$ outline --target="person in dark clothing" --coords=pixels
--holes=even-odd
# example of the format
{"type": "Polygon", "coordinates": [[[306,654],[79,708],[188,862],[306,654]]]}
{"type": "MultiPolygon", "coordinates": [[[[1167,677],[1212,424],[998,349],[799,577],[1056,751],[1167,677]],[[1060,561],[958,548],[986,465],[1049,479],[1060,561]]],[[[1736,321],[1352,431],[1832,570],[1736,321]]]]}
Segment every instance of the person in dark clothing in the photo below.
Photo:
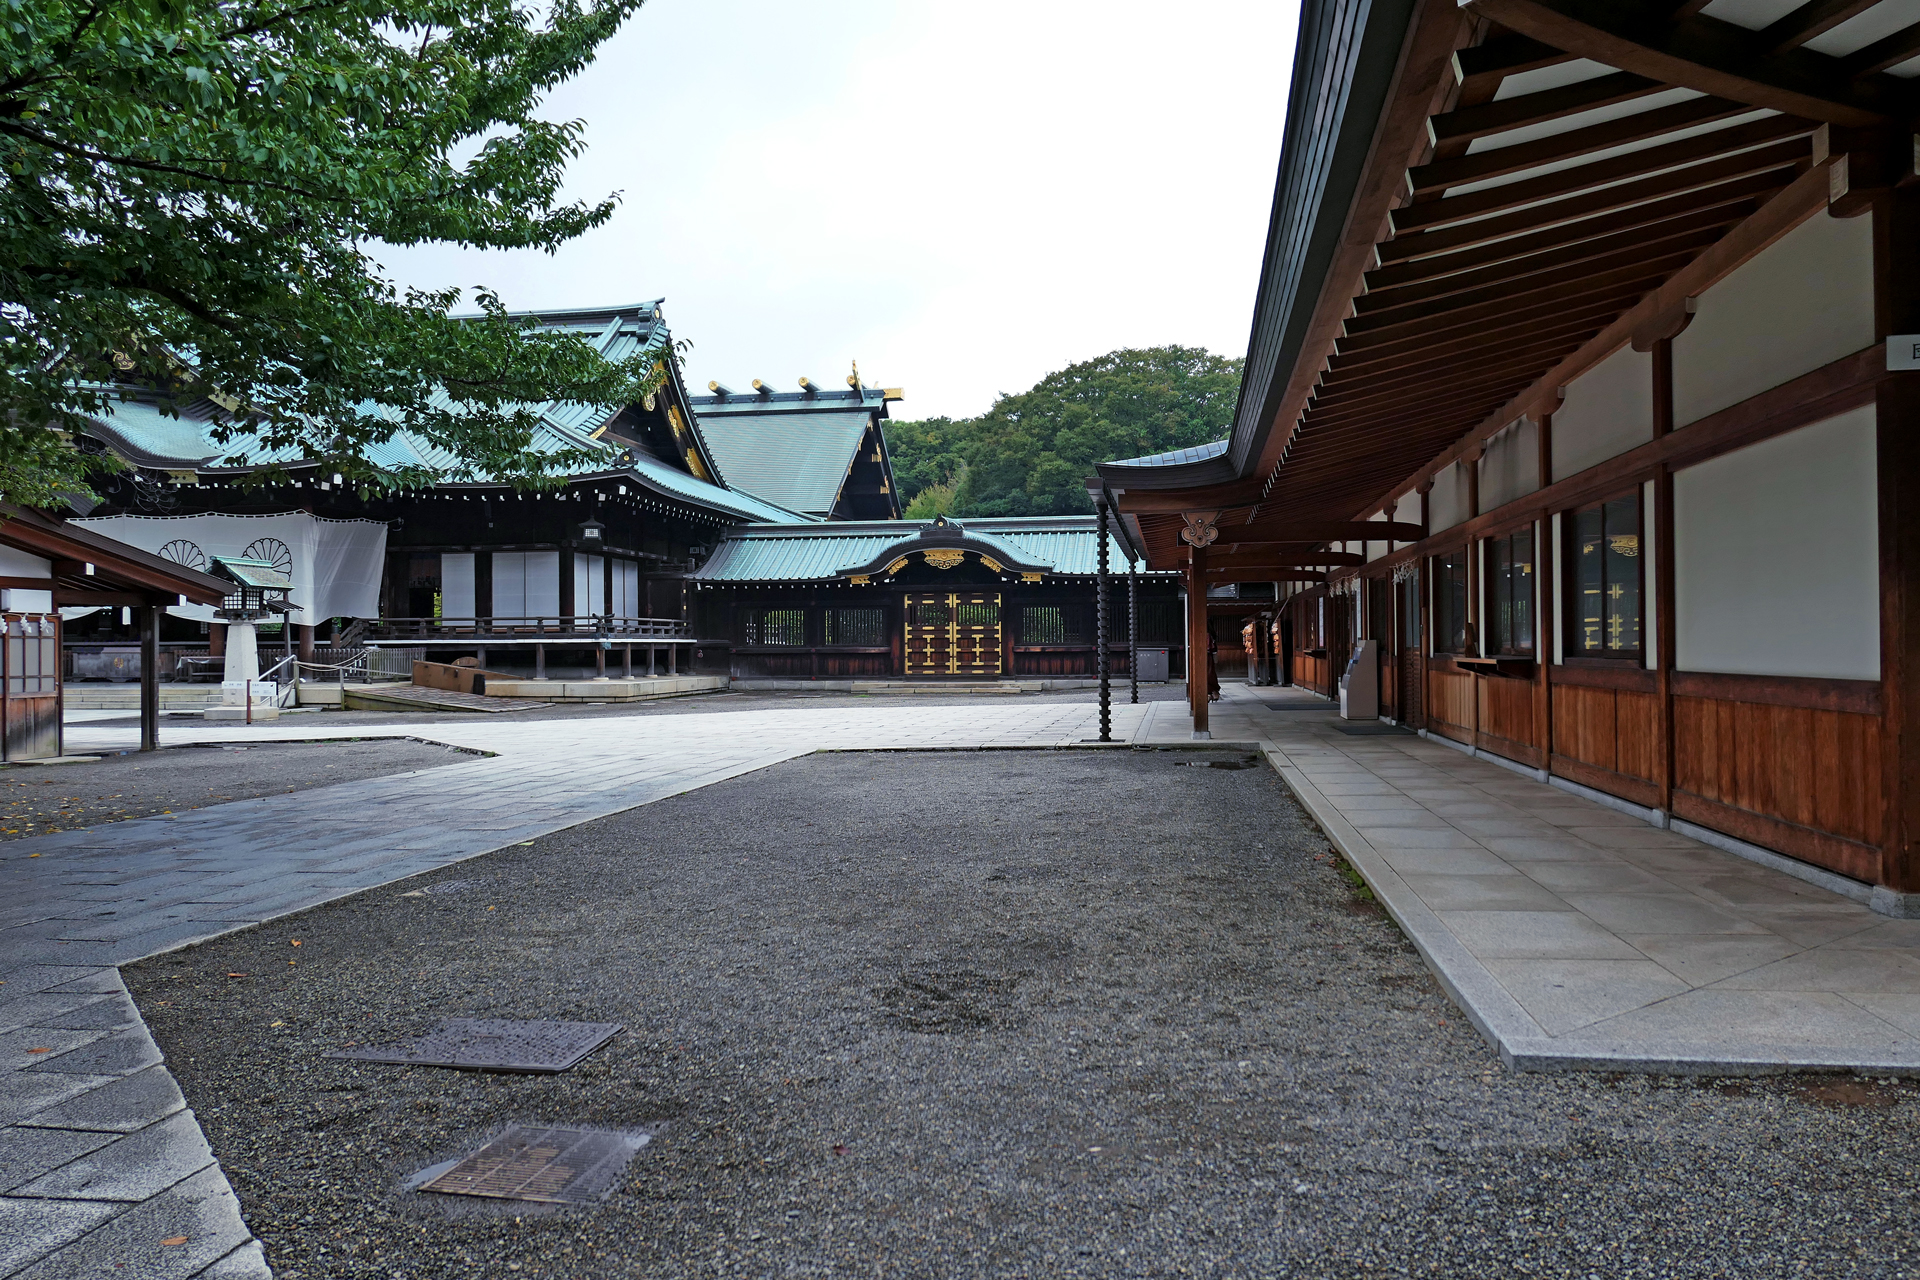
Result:
{"type": "Polygon", "coordinates": [[[1218,641],[1209,634],[1207,649],[1207,670],[1208,698],[1210,702],[1220,700],[1221,693],[1217,670],[1218,641]]]}

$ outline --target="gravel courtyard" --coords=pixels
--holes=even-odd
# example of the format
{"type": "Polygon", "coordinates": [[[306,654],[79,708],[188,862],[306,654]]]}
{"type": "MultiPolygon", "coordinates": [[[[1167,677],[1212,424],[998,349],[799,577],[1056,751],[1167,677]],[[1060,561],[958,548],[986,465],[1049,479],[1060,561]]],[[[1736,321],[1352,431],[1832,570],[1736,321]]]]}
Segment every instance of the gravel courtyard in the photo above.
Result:
{"type": "Polygon", "coordinates": [[[1271,769],[1236,752],[1175,749],[813,755],[131,967],[125,977],[282,1278],[866,1276],[1908,1276],[1920,1271],[1915,1088],[1853,1079],[1694,1080],[1508,1074],[1436,986],[1397,929],[1350,882],[1271,769]],[[409,1174],[472,1149],[513,1121],[649,1130],[654,1136],[604,1203],[560,1209],[406,1192],[409,1174]],[[447,1016],[620,1021],[628,1030],[565,1075],[504,1076],[326,1060],[325,1050],[409,1034],[447,1016]]]}

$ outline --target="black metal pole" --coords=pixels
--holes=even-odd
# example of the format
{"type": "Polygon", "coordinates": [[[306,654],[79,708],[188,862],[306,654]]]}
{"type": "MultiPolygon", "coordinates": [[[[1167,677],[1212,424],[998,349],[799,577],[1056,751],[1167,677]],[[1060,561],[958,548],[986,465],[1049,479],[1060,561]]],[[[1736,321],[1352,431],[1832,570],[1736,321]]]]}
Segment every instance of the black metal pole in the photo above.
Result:
{"type": "Polygon", "coordinates": [[[139,606],[141,659],[140,707],[141,752],[158,750],[159,704],[159,640],[161,606],[139,606]]]}
{"type": "Polygon", "coordinates": [[[1108,550],[1109,506],[1104,497],[1097,507],[1097,574],[1098,592],[1096,609],[1100,716],[1100,742],[1111,742],[1111,696],[1109,636],[1109,554],[1108,550]]]}
{"type": "Polygon", "coordinates": [[[1130,556],[1128,566],[1129,658],[1130,688],[1130,703],[1138,704],[1138,611],[1136,563],[1130,556]]]}

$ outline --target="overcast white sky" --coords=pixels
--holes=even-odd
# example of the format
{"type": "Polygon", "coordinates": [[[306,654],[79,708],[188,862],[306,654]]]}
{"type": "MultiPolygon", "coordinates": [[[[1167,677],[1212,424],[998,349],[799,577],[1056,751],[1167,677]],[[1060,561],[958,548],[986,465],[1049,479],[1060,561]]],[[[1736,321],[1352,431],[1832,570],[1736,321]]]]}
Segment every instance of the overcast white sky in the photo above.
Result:
{"type": "Polygon", "coordinates": [[[585,119],[589,151],[570,170],[573,195],[625,194],[612,222],[553,257],[434,248],[382,254],[401,284],[494,286],[513,309],[628,303],[663,296],[674,336],[692,340],[688,374],[743,389],[756,376],[790,389],[800,375],[837,385],[856,357],[866,383],[907,389],[895,416],[971,415],[1055,369],[1118,347],[1181,343],[1243,356],[1281,139],[1298,0],[971,0],[964,4],[893,0],[650,0],[584,75],[549,100],[550,117],[585,119]]]}

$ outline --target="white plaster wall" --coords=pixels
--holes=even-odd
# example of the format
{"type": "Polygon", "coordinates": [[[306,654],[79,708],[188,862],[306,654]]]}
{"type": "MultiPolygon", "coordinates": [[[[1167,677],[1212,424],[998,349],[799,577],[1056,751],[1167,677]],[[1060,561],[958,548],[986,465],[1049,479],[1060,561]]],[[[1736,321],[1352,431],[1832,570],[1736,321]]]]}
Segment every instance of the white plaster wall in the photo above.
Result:
{"type": "Polygon", "coordinates": [[[1675,424],[1684,425],[1873,344],[1872,217],[1837,219],[1818,213],[1698,299],[1694,320],[1674,342],[1675,424]]]}
{"type": "Polygon", "coordinates": [[[1521,419],[1517,424],[1505,429],[1490,440],[1481,463],[1480,494],[1482,511],[1491,511],[1539,488],[1538,427],[1530,419],[1521,419]]]}
{"type": "Polygon", "coordinates": [[[1623,347],[1565,388],[1565,399],[1553,416],[1553,474],[1555,481],[1565,479],[1652,439],[1652,356],[1623,347]]]}
{"type": "Polygon", "coordinates": [[[1879,678],[1879,617],[1874,409],[1868,406],[1675,473],[1676,644],[1679,669],[1723,673],[1865,679],[1879,678]]]}
{"type": "Polygon", "coordinates": [[[0,546],[0,576],[21,577],[42,579],[51,577],[51,561],[12,547],[0,546]]]}
{"type": "Polygon", "coordinates": [[[1467,473],[1457,461],[1438,473],[1428,498],[1429,506],[1429,534],[1437,533],[1461,523],[1469,518],[1468,508],[1467,473]]]}

